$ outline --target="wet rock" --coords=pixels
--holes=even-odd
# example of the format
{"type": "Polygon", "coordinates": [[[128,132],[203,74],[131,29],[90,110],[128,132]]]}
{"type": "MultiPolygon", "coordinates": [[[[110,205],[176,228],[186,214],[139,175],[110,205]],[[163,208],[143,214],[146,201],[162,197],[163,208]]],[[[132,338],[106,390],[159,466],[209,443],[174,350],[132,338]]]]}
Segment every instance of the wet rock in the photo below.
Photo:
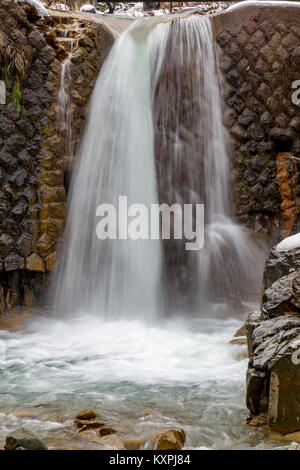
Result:
{"type": "Polygon", "coordinates": [[[101,437],[102,437],[110,435],[117,433],[117,432],[118,431],[113,428],[106,427],[99,429],[99,433],[101,437]]]}
{"type": "Polygon", "coordinates": [[[247,335],[246,325],[242,325],[236,332],[234,335],[234,337],[242,337],[247,335]]]}
{"type": "Polygon", "coordinates": [[[85,48],[87,48],[86,47],[91,49],[95,47],[95,45],[93,41],[87,36],[86,35],[82,35],[79,39],[78,44],[79,42],[79,45],[85,48]]]}
{"type": "Polygon", "coordinates": [[[75,419],[82,420],[94,420],[94,419],[99,417],[99,414],[95,412],[92,410],[84,410],[80,412],[75,416],[75,419]]]}
{"type": "Polygon", "coordinates": [[[300,410],[298,402],[298,397],[300,385],[300,318],[293,315],[287,315],[261,322],[253,331],[253,338],[252,351],[247,374],[247,405],[250,411],[250,420],[263,414],[267,414],[270,429],[284,434],[300,430],[300,410]]]}
{"type": "Polygon", "coordinates": [[[236,337],[232,339],[229,343],[229,344],[236,345],[240,345],[242,346],[247,344],[247,340],[246,336],[239,336],[241,337],[236,337]]]}
{"type": "Polygon", "coordinates": [[[245,323],[245,327],[247,332],[248,355],[250,358],[252,352],[253,332],[256,326],[261,322],[262,318],[261,312],[258,311],[254,311],[249,314],[247,319],[245,323]]]}
{"type": "Polygon", "coordinates": [[[152,436],[147,439],[129,439],[124,442],[124,445],[127,450],[139,450],[143,449],[148,450],[181,450],[183,447],[186,439],[186,435],[184,429],[170,429],[162,433],[152,436]]]}
{"type": "Polygon", "coordinates": [[[73,53],[70,59],[71,61],[75,63],[79,63],[83,61],[87,56],[87,51],[85,48],[81,47],[80,47],[73,53]]]}
{"type": "Polygon", "coordinates": [[[9,451],[16,450],[24,449],[27,450],[47,450],[47,447],[45,443],[38,437],[22,437],[18,438],[11,436],[7,436],[6,438],[6,442],[4,448],[6,450],[11,450],[9,451]]]}
{"type": "Polygon", "coordinates": [[[75,421],[74,422],[81,432],[87,430],[94,429],[98,429],[102,427],[108,423],[100,421],[92,420],[85,420],[75,419],[75,421]]]}

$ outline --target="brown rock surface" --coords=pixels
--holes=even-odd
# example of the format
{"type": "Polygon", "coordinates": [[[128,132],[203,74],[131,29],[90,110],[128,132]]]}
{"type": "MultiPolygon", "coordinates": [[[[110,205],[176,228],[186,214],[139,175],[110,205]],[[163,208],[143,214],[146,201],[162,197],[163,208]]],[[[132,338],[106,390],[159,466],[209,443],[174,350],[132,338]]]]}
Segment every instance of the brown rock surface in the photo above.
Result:
{"type": "Polygon", "coordinates": [[[143,449],[152,450],[181,450],[183,447],[186,439],[186,435],[184,429],[170,429],[164,432],[150,437],[146,439],[129,439],[124,442],[124,445],[127,450],[139,450],[143,449]]]}

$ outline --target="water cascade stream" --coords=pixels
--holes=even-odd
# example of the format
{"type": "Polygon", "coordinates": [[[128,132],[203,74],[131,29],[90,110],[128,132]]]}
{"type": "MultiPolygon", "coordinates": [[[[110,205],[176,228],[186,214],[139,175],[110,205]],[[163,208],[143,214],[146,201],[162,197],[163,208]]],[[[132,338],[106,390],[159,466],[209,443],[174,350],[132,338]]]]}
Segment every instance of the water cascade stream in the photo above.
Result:
{"type": "MultiPolygon", "coordinates": [[[[210,317],[216,315],[217,305],[221,303],[241,309],[240,300],[256,300],[259,292],[259,280],[256,274],[261,268],[261,257],[257,249],[250,240],[246,230],[234,221],[233,216],[234,211],[230,189],[230,165],[228,156],[229,150],[228,140],[222,117],[224,107],[211,21],[205,17],[192,16],[186,19],[181,19],[158,27],[165,31],[164,41],[159,44],[156,54],[156,71],[154,109],[156,136],[156,155],[160,193],[160,201],[171,204],[205,204],[205,226],[204,247],[201,251],[185,252],[185,240],[168,243],[167,250],[171,250],[176,289],[178,289],[178,272],[181,268],[181,285],[179,289],[181,298],[197,312],[210,317]]],[[[171,303],[176,297],[173,285],[171,287],[171,303]]],[[[232,309],[228,312],[225,307],[225,315],[232,314],[232,309]]]]}
{"type": "Polygon", "coordinates": [[[61,312],[72,308],[75,304],[86,311],[93,311],[106,318],[138,317],[151,318],[156,315],[160,308],[161,249],[159,240],[99,240],[96,235],[97,218],[96,213],[97,206],[102,203],[112,204],[117,210],[120,196],[127,196],[128,206],[136,203],[148,206],[157,202],[157,187],[154,160],[154,136],[150,87],[150,76],[149,53],[151,46],[148,36],[149,31],[144,32],[139,26],[128,30],[116,43],[102,69],[93,93],[89,120],[81,150],[81,155],[72,184],[67,233],[67,241],[62,268],[57,282],[55,310],[61,312]]]}
{"type": "MultiPolygon", "coordinates": [[[[208,307],[211,303],[226,302],[232,295],[239,292],[240,280],[249,285],[252,275],[250,259],[255,254],[244,230],[233,222],[229,186],[229,169],[226,138],[222,122],[222,103],[210,20],[202,17],[177,19],[149,19],[135,23],[117,40],[100,73],[93,93],[87,126],[74,173],[70,194],[69,214],[60,269],[54,282],[54,314],[47,318],[39,317],[28,326],[26,334],[0,331],[0,339],[6,344],[6,362],[0,362],[1,382],[0,439],[24,423],[39,432],[54,448],[75,448],[101,448],[101,443],[89,441],[88,434],[73,432],[72,417],[81,409],[94,409],[124,436],[146,437],[169,427],[183,427],[187,433],[187,446],[199,448],[246,448],[266,446],[259,431],[245,426],[246,411],[244,402],[246,359],[238,361],[239,347],[227,344],[242,321],[230,318],[216,319],[208,307]],[[148,207],[156,202],[205,203],[206,222],[204,251],[187,254],[178,240],[171,246],[173,265],[168,265],[168,244],[158,240],[99,240],[96,236],[97,208],[100,203],[119,205],[119,196],[127,196],[128,204],[143,203],[148,207]],[[165,256],[167,269],[179,269],[184,276],[177,278],[179,294],[184,300],[180,317],[164,318],[166,294],[163,279],[165,256]],[[190,299],[197,315],[191,318],[185,309],[190,299]],[[30,419],[13,413],[19,410],[24,411],[25,403],[30,419]],[[57,415],[65,417],[58,423],[57,415]]],[[[69,71],[67,61],[63,67],[60,101],[64,110],[69,105],[64,93],[69,71]]],[[[169,300],[169,314],[173,304],[169,300]]]]}

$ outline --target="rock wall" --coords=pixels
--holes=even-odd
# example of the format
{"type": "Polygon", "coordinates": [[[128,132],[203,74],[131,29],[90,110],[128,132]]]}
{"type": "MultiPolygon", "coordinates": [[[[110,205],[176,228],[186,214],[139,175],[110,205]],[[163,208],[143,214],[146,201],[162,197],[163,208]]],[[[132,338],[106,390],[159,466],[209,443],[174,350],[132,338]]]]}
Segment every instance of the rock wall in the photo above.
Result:
{"type": "Polygon", "coordinates": [[[299,229],[299,162],[291,157],[300,157],[300,124],[299,107],[292,103],[292,83],[300,78],[300,7],[249,6],[220,14],[214,17],[214,30],[220,53],[220,65],[224,80],[224,94],[226,103],[225,120],[231,134],[231,156],[233,173],[236,214],[239,221],[251,228],[255,233],[260,234],[271,244],[299,229]]]}
{"type": "Polygon", "coordinates": [[[262,310],[259,320],[257,317],[245,323],[248,333],[248,346],[250,357],[247,374],[247,394],[246,403],[250,412],[249,423],[253,425],[267,425],[271,430],[285,434],[300,430],[300,402],[299,398],[300,376],[300,290],[299,286],[300,266],[300,251],[299,246],[286,250],[279,250],[279,247],[274,247],[266,263],[264,274],[264,287],[262,299],[262,310]]]}
{"type": "MultiPolygon", "coordinates": [[[[66,12],[52,12],[50,16],[41,21],[32,7],[24,3],[18,4],[11,0],[0,0],[0,78],[7,84],[7,104],[0,107],[0,311],[11,308],[16,302],[31,306],[42,294],[57,258],[57,243],[61,240],[66,214],[67,192],[73,157],[76,153],[84,125],[88,101],[103,60],[114,42],[114,35],[96,15],[71,14],[66,12]],[[58,98],[63,62],[67,57],[73,46],[70,70],[71,105],[69,114],[63,121],[59,119],[58,98]],[[67,136],[71,142],[66,145],[67,136]]],[[[220,65],[223,77],[226,106],[224,117],[231,136],[231,157],[236,215],[239,221],[271,243],[299,229],[299,162],[292,157],[300,157],[300,128],[299,107],[292,103],[292,83],[300,78],[300,36],[298,8],[266,7],[259,6],[222,13],[213,17],[214,28],[220,54],[220,65]]],[[[174,284],[184,302],[187,294],[186,286],[194,282],[188,278],[189,266],[185,259],[174,257],[173,250],[166,246],[167,264],[176,264],[176,271],[170,282],[174,284]]],[[[112,19],[114,31],[121,31],[118,20],[112,19]]],[[[184,172],[177,180],[186,181],[184,172]]]]}
{"type": "Polygon", "coordinates": [[[72,145],[75,154],[84,125],[88,101],[103,61],[114,41],[114,36],[103,23],[88,16],[55,12],[43,20],[38,17],[35,9],[25,3],[18,4],[11,0],[1,0],[0,5],[0,79],[5,81],[7,92],[6,104],[0,105],[0,296],[0,313],[19,303],[30,306],[37,302],[44,291],[44,287],[55,264],[57,243],[63,230],[66,212],[68,172],[71,166],[71,156],[65,147],[66,135],[70,130],[59,120],[58,95],[61,79],[62,63],[68,56],[72,43],[73,47],[70,70],[72,145]]]}

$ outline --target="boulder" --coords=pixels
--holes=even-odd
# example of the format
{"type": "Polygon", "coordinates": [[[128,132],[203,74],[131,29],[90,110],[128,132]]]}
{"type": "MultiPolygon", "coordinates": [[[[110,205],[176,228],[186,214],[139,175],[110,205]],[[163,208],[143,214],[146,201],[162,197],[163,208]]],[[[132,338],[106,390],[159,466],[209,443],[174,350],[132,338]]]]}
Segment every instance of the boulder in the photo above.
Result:
{"type": "Polygon", "coordinates": [[[124,442],[124,445],[127,450],[143,450],[141,449],[150,450],[181,450],[183,447],[186,440],[186,432],[182,429],[170,429],[162,433],[152,436],[147,439],[129,439],[124,442]]]}
{"type": "Polygon", "coordinates": [[[107,427],[105,428],[106,427],[99,429],[99,433],[101,437],[107,436],[110,435],[117,433],[117,432],[118,431],[113,428],[107,427]]]}
{"type": "Polygon", "coordinates": [[[247,373],[247,406],[250,411],[250,423],[258,417],[269,424],[271,430],[285,434],[300,430],[300,405],[299,400],[300,378],[300,318],[293,315],[286,315],[261,322],[252,332],[252,352],[247,373]]]}
{"type": "Polygon", "coordinates": [[[300,314],[300,235],[299,234],[286,238],[272,249],[265,265],[263,280],[262,312],[264,320],[288,313],[292,312],[296,314],[300,314]]]}
{"type": "Polygon", "coordinates": [[[80,431],[83,431],[91,429],[98,429],[108,423],[100,421],[92,420],[83,420],[75,419],[75,423],[77,427],[78,427],[80,431]]]}
{"type": "Polygon", "coordinates": [[[84,410],[80,412],[75,416],[75,419],[82,420],[93,420],[98,417],[100,415],[92,410],[84,410]]]}
{"type": "Polygon", "coordinates": [[[4,448],[6,450],[11,450],[9,451],[21,449],[24,450],[47,450],[47,447],[45,443],[38,436],[34,437],[21,437],[7,436],[6,438],[6,442],[4,448]]]}

